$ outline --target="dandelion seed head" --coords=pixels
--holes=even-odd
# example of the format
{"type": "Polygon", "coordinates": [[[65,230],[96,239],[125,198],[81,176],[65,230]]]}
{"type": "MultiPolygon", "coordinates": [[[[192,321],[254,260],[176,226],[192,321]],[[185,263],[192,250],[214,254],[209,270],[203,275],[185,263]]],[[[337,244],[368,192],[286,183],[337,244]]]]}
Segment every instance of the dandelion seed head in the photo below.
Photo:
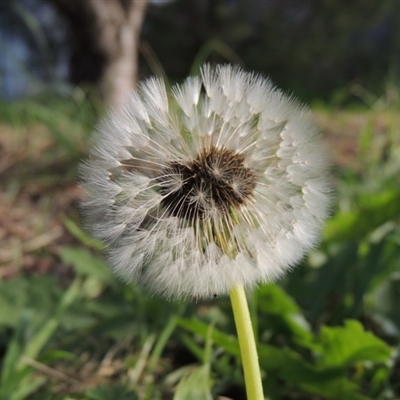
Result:
{"type": "Polygon", "coordinates": [[[224,294],[237,284],[250,288],[277,278],[297,263],[317,242],[323,222],[327,215],[331,188],[326,154],[307,109],[275,88],[266,78],[229,66],[212,67],[204,65],[200,77],[189,78],[181,85],[176,85],[168,96],[163,80],[151,78],[140,85],[120,112],[111,114],[99,127],[93,141],[88,160],[81,165],[81,179],[85,194],[83,204],[85,220],[93,235],[107,245],[108,260],[115,272],[126,280],[143,284],[151,291],[169,298],[193,297],[198,298],[224,294]]]}
{"type": "Polygon", "coordinates": [[[255,185],[255,174],[243,165],[243,157],[223,147],[219,148],[213,146],[204,148],[193,160],[187,162],[173,161],[162,171],[161,176],[158,180],[163,198],[162,204],[168,213],[193,224],[198,219],[203,219],[214,206],[221,215],[229,213],[231,209],[240,209],[252,195],[255,185]],[[179,188],[168,185],[169,176],[176,176],[180,183],[179,188]]]}

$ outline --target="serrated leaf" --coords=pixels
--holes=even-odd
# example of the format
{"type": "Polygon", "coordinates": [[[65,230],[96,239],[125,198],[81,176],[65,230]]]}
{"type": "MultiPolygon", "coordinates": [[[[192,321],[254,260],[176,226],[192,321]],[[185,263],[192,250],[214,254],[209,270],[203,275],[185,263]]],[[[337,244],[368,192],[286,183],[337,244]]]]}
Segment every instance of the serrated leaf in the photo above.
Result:
{"type": "MultiPolygon", "coordinates": [[[[262,344],[258,344],[258,350],[259,360],[261,368],[267,372],[269,379],[276,379],[285,381],[303,391],[317,395],[324,396],[326,399],[367,400],[369,399],[358,392],[359,389],[357,385],[346,378],[346,373],[340,368],[319,368],[311,364],[302,358],[301,355],[290,349],[286,348],[282,349],[273,346],[262,344]]],[[[214,327],[212,334],[212,338],[215,344],[222,347],[225,351],[239,358],[240,355],[238,342],[236,338],[221,332],[214,327]]],[[[193,319],[189,320],[183,319],[179,319],[179,325],[206,339],[207,333],[208,325],[198,320],[193,319]]]]}
{"type": "Polygon", "coordinates": [[[380,339],[369,332],[365,331],[361,323],[355,320],[347,320],[344,327],[322,327],[319,337],[320,349],[321,357],[318,364],[321,367],[337,367],[345,368],[353,365],[359,362],[368,361],[378,363],[383,363],[388,362],[393,350],[380,339]]]}

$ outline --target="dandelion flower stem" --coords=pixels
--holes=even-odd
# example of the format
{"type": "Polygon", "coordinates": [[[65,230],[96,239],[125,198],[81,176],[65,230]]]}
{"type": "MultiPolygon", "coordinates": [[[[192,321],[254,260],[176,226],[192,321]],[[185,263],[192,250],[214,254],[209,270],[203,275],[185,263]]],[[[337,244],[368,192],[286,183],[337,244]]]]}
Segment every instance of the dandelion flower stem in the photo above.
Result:
{"type": "Polygon", "coordinates": [[[262,386],[260,370],[256,345],[249,311],[245,292],[243,286],[235,286],[230,291],[230,297],[232,305],[235,322],[237,330],[244,374],[247,396],[247,400],[264,400],[263,390],[262,386]]]}

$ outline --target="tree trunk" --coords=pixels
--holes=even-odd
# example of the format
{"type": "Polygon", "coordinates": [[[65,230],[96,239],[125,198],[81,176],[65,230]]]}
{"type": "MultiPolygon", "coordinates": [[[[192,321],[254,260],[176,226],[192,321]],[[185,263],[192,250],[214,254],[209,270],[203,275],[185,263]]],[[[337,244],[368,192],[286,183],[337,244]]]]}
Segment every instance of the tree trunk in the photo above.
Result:
{"type": "Polygon", "coordinates": [[[72,36],[71,41],[73,46],[70,65],[71,79],[74,83],[95,83],[99,90],[101,97],[107,105],[115,109],[119,109],[138,80],[138,53],[140,34],[147,6],[148,0],[47,0],[57,7],[60,12],[67,17],[70,23],[72,36]]]}
{"type": "Polygon", "coordinates": [[[125,101],[129,92],[136,84],[138,71],[138,54],[140,30],[142,25],[147,4],[147,0],[130,0],[125,9],[119,1],[111,1],[87,0],[96,18],[96,28],[98,36],[99,47],[106,56],[102,79],[100,83],[100,90],[106,102],[114,108],[118,109],[125,101]]]}

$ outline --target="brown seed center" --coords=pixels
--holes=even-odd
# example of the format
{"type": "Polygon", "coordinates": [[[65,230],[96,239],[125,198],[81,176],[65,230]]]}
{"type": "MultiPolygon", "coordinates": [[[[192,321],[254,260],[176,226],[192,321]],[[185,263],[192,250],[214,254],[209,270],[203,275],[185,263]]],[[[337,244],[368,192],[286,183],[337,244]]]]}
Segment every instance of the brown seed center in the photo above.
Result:
{"type": "Polygon", "coordinates": [[[203,150],[191,161],[184,162],[176,161],[169,163],[162,173],[158,180],[163,197],[163,206],[173,215],[191,221],[197,218],[203,219],[217,212],[225,215],[232,208],[239,208],[251,199],[256,183],[256,177],[252,170],[245,166],[243,155],[234,152],[223,147],[219,148],[214,146],[203,150]]]}

